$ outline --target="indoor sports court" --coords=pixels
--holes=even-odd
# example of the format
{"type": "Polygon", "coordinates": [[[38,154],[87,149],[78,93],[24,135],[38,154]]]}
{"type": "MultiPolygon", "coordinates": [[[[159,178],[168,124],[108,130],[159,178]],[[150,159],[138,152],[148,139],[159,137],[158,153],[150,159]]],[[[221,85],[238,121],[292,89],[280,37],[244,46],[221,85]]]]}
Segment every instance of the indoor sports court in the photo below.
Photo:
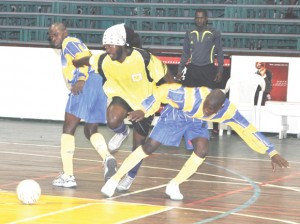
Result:
{"type": "MultiPolygon", "coordinates": [[[[76,134],[76,147],[74,165],[75,174],[78,186],[73,189],[54,187],[51,183],[61,170],[60,147],[61,122],[34,120],[10,119],[1,118],[0,123],[0,190],[0,223],[6,224],[19,223],[59,224],[72,223],[133,223],[170,224],[179,223],[183,224],[190,223],[261,223],[265,224],[284,223],[295,224],[300,222],[299,208],[300,182],[300,149],[298,136],[290,134],[284,139],[279,139],[277,133],[265,134],[273,142],[280,154],[290,162],[290,169],[279,169],[273,174],[270,161],[267,155],[260,155],[252,151],[236,134],[211,137],[209,155],[205,162],[189,180],[181,185],[181,191],[184,196],[183,201],[171,201],[164,192],[165,187],[169,180],[175,176],[191,153],[186,151],[183,144],[178,148],[162,147],[153,155],[144,161],[135,181],[127,193],[117,193],[111,198],[107,199],[99,192],[103,184],[103,168],[101,159],[87,140],[83,138],[82,127],[78,128],[76,134]],[[17,198],[15,191],[17,184],[23,179],[34,179],[41,185],[42,194],[37,204],[33,205],[23,205],[17,198]]],[[[131,150],[131,135],[125,141],[119,151],[114,155],[120,165],[131,150]]],[[[101,126],[99,130],[107,140],[111,138],[113,134],[107,127],[101,126]]]]}

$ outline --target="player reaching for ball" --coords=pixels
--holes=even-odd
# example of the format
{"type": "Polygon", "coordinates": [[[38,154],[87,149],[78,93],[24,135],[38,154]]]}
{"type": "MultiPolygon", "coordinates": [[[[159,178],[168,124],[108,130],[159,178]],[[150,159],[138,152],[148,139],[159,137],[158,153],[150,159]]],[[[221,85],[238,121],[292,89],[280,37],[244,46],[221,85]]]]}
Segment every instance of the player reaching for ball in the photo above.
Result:
{"type": "Polygon", "coordinates": [[[222,122],[228,125],[255,151],[262,154],[268,154],[271,160],[273,170],[274,172],[277,165],[282,168],[286,168],[290,165],[285,159],[280,156],[274,147],[262,133],[258,132],[256,128],[245,119],[236,108],[226,97],[223,91],[219,89],[212,90],[206,87],[199,87],[195,88],[189,87],[184,87],[179,84],[164,84],[158,87],[154,94],[143,101],[143,110],[135,111],[129,113],[129,119],[137,121],[153,114],[159,107],[161,103],[168,104],[164,108],[158,121],[144,145],[140,146],[127,157],[115,175],[102,187],[101,192],[108,197],[112,197],[121,178],[137,163],[151,154],[162,144],[172,146],[178,146],[183,135],[191,141],[194,147],[194,151],[175,178],[170,181],[166,188],[166,193],[172,200],[182,200],[183,196],[180,191],[179,185],[185,181],[196,172],[198,168],[204,161],[208,152],[208,146],[209,138],[207,121],[222,122]]]}

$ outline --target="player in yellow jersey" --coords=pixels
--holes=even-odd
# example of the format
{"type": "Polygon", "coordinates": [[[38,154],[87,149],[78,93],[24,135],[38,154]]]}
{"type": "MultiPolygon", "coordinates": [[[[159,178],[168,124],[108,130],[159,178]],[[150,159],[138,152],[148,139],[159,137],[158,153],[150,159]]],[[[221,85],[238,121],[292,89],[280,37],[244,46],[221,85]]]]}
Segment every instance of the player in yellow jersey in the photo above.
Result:
{"type": "Polygon", "coordinates": [[[115,159],[109,152],[104,138],[97,130],[99,123],[106,123],[106,116],[107,98],[102,88],[103,78],[97,74],[90,67],[86,66],[78,69],[73,66],[72,62],[77,52],[89,52],[89,50],[83,42],[79,39],[68,35],[68,31],[63,23],[53,23],[49,29],[49,40],[52,46],[61,50],[61,60],[64,78],[67,86],[70,91],[68,100],[65,111],[65,118],[63,126],[63,133],[61,137],[61,155],[63,166],[63,173],[56,178],[52,183],[54,186],[67,187],[76,187],[77,185],[73,172],[73,156],[75,149],[75,141],[74,134],[78,125],[82,118],[85,122],[84,129],[84,133],[87,139],[89,139],[94,147],[105,162],[104,163],[105,167],[104,174],[105,181],[107,181],[116,171],[117,164],[115,159]]]}
{"type": "Polygon", "coordinates": [[[182,200],[183,196],[179,189],[179,185],[196,172],[198,168],[204,161],[208,151],[208,143],[209,139],[208,134],[207,121],[223,122],[232,127],[243,140],[255,151],[262,154],[267,154],[271,157],[273,172],[276,166],[283,167],[288,167],[289,163],[277,153],[274,147],[262,133],[258,132],[256,128],[245,119],[239,112],[233,104],[229,102],[222,90],[218,89],[212,90],[206,87],[184,87],[179,84],[163,84],[149,97],[143,101],[143,110],[134,111],[129,114],[129,118],[137,121],[153,114],[162,103],[166,104],[156,125],[150,134],[145,144],[139,147],[127,157],[115,175],[102,187],[101,192],[110,198],[114,193],[119,181],[126,172],[141,160],[147,157],[157,149],[161,144],[173,146],[178,146],[181,140],[181,135],[186,135],[192,143],[194,147],[194,151],[175,178],[170,181],[166,188],[166,193],[172,200],[182,200]]]}
{"type": "MultiPolygon", "coordinates": [[[[106,80],[103,87],[106,94],[112,100],[107,109],[107,124],[109,128],[113,130],[116,134],[110,141],[108,145],[111,151],[116,151],[120,146],[122,142],[129,134],[129,127],[124,124],[124,119],[127,118],[129,112],[142,109],[142,101],[153,93],[153,90],[159,81],[164,80],[168,82],[174,82],[174,78],[168,70],[168,66],[149,52],[137,47],[139,42],[138,35],[130,28],[121,23],[108,28],[104,33],[103,38],[103,46],[107,52],[97,55],[88,56],[78,53],[72,63],[77,67],[85,65],[91,65],[99,74],[103,74],[106,80]]],[[[152,121],[154,116],[152,115],[144,119],[132,122],[133,128],[133,150],[144,143],[150,129],[152,121]]],[[[136,175],[141,163],[140,163],[132,169],[129,172],[120,183],[118,187],[120,191],[129,189],[136,175]]]]}

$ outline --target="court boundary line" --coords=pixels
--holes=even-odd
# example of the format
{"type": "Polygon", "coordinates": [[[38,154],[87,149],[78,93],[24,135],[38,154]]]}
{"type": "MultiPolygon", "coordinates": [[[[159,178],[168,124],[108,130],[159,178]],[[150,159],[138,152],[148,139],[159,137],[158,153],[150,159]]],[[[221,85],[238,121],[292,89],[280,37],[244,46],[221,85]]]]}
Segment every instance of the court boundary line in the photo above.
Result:
{"type": "MultiPolygon", "coordinates": [[[[227,157],[207,156],[207,158],[220,159],[237,160],[256,161],[270,162],[270,160],[268,159],[255,159],[251,158],[233,157],[227,157]]],[[[24,143],[10,142],[4,142],[0,141],[0,144],[4,144],[23,145],[40,147],[45,147],[60,148],[60,146],[51,145],[39,144],[24,143]]],[[[172,153],[160,152],[155,152],[151,155],[170,155],[177,156],[188,157],[191,155],[181,154],[172,153]]],[[[94,150],[93,148],[89,147],[76,147],[76,149],[83,149],[94,150]]],[[[131,151],[127,150],[118,150],[118,152],[127,153],[131,153],[131,151]]],[[[300,162],[296,161],[289,161],[290,163],[299,164],[300,164],[300,162]]],[[[4,152],[0,150],[0,154],[4,152]]],[[[98,160],[93,160],[96,161],[98,160]]]]}
{"type": "MultiPolygon", "coordinates": [[[[123,197],[127,196],[127,194],[123,194],[121,195],[113,198],[111,199],[117,198],[123,196],[123,197]]],[[[290,221],[285,220],[279,220],[282,221],[285,223],[295,223],[290,221]]],[[[173,155],[175,154],[162,153],[158,153],[156,154],[162,154],[173,155]]],[[[139,193],[145,191],[147,190],[141,190],[140,191],[136,191],[134,192],[139,193]]],[[[163,187],[161,186],[165,186],[166,185],[162,185],[158,186],[152,189],[163,187]]],[[[223,159],[228,157],[214,157],[219,159],[223,158],[223,159]]],[[[261,185],[265,186],[268,184],[260,183],[258,184],[261,185]]],[[[49,155],[37,155],[40,156],[44,156],[49,157],[49,155]]],[[[202,221],[198,223],[205,223],[203,219],[202,221]]],[[[29,145],[33,145],[38,146],[34,144],[29,144],[29,145]]],[[[102,200],[108,200],[106,199],[99,199],[102,200]]],[[[268,219],[270,218],[264,217],[262,217],[268,219]]],[[[279,221],[277,219],[273,221],[279,221]]],[[[182,155],[185,156],[190,156],[188,155],[182,155]]],[[[92,160],[86,160],[88,161],[92,161],[92,160]]],[[[210,212],[211,212],[211,210],[207,210],[210,212]]],[[[50,146],[48,145],[43,145],[46,146],[50,146]]],[[[128,152],[130,153],[130,151],[125,151],[128,152]]],[[[268,181],[271,182],[275,182],[273,181],[268,181]]],[[[295,190],[293,189],[288,189],[291,190],[295,190]]],[[[85,160],[87,159],[83,159],[81,160],[85,160]]],[[[262,161],[260,160],[258,159],[258,161],[262,161]]],[[[33,155],[37,156],[36,154],[33,155]]],[[[99,162],[100,161],[95,161],[97,162],[99,162]]],[[[180,154],[179,154],[179,155],[183,156],[180,154]]],[[[221,168],[224,169],[224,167],[221,168]]],[[[146,204],[146,205],[150,206],[147,204],[146,204]]],[[[12,154],[14,153],[13,151],[12,154]]],[[[225,212],[220,212],[223,213],[225,212]]],[[[11,144],[10,142],[9,144],[11,144]]],[[[92,149],[91,147],[90,149],[92,149]]],[[[22,154],[21,152],[20,154],[22,154]]],[[[218,165],[217,167],[219,167],[218,165]]],[[[158,168],[157,166],[156,168],[158,168]]],[[[164,169],[163,167],[162,169],[164,169]]],[[[172,170],[171,168],[170,170],[172,170]]],[[[198,174],[200,174],[199,172],[198,174]]],[[[151,190],[150,188],[149,190],[151,190]]],[[[76,196],[75,198],[77,198],[76,196]]],[[[88,200],[90,200],[89,198],[88,200]]],[[[181,206],[180,208],[182,208],[181,206]]],[[[186,209],[188,209],[187,207],[186,209]]],[[[259,217],[258,215],[257,217],[259,217]]],[[[93,160],[94,161],[96,160],[93,160]]]]}
{"type": "MultiPolygon", "coordinates": [[[[122,202],[110,200],[106,198],[102,199],[92,199],[79,197],[75,197],[76,199],[95,201],[96,202],[91,202],[70,208],[59,210],[55,212],[51,212],[38,216],[36,216],[11,222],[5,223],[8,224],[16,224],[33,220],[53,215],[58,214],[76,209],[79,209],[83,207],[95,205],[99,204],[103,204],[107,203],[111,204],[112,202],[118,204],[124,205],[129,204],[133,205],[152,206],[164,207],[166,208],[159,211],[153,212],[143,216],[139,216],[133,219],[129,219],[119,222],[118,223],[118,224],[122,224],[150,216],[172,210],[173,209],[177,209],[184,210],[201,212],[214,213],[222,214],[227,212],[217,210],[213,210],[197,208],[189,208],[178,206],[153,205],[151,204],[132,202],[122,202]]],[[[299,224],[296,222],[286,220],[270,218],[261,216],[252,215],[241,213],[234,213],[230,215],[234,215],[237,216],[248,217],[258,219],[274,221],[278,221],[283,223],[292,224],[299,224]]],[[[61,198],[69,198],[67,199],[74,198],[74,197],[64,196],[51,195],[47,195],[47,196],[61,198]]],[[[26,206],[28,205],[23,205],[26,206]]]]}

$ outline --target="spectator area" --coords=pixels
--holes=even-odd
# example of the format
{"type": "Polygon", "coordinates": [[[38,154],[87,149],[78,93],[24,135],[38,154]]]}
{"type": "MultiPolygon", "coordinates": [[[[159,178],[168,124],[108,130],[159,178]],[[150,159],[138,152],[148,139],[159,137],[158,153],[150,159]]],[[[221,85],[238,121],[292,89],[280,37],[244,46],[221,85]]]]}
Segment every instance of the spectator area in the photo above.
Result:
{"type": "Polygon", "coordinates": [[[300,49],[300,5],[289,5],[291,1],[265,0],[237,0],[233,1],[227,0],[212,0],[208,1],[200,0],[149,0],[132,2],[132,1],[63,1],[59,1],[8,0],[0,2],[0,44],[11,44],[48,45],[47,38],[48,27],[52,22],[61,21],[67,24],[72,35],[76,35],[91,47],[99,47],[104,30],[110,26],[119,23],[124,23],[133,28],[141,35],[144,46],[162,51],[167,50],[181,51],[185,31],[194,25],[193,17],[196,9],[201,8],[207,9],[209,14],[209,23],[221,31],[224,49],[225,51],[243,51],[284,52],[292,54],[298,54],[300,49]]]}

